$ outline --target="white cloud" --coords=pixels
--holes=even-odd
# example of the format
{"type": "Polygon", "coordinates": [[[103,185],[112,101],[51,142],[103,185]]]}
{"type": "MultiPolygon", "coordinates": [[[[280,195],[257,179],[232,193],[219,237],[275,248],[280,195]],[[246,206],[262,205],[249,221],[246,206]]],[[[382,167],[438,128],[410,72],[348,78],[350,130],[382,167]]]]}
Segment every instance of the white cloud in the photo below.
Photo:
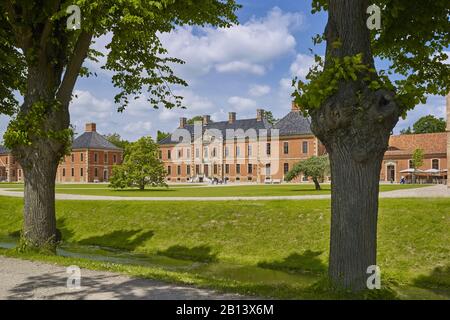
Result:
{"type": "Polygon", "coordinates": [[[312,67],[316,64],[315,61],[314,56],[302,54],[298,54],[296,57],[295,61],[291,64],[290,68],[290,72],[293,77],[298,77],[302,79],[305,79],[311,68],[312,67]]]}
{"type": "Polygon", "coordinates": [[[173,32],[159,35],[163,44],[168,49],[169,55],[183,59],[187,65],[175,67],[184,74],[190,77],[207,73],[213,69],[223,72],[236,72],[241,71],[261,74],[265,64],[271,63],[274,59],[294,50],[296,41],[291,31],[303,24],[303,15],[299,13],[285,13],[275,6],[264,18],[253,18],[241,25],[235,25],[230,28],[195,28],[190,27],[180,28],[173,32]]]}
{"type": "Polygon", "coordinates": [[[221,73],[228,73],[245,72],[260,76],[265,74],[266,70],[264,66],[240,61],[234,61],[229,63],[219,64],[215,66],[216,70],[221,73]]]}
{"type": "Polygon", "coordinates": [[[134,134],[139,133],[139,135],[144,135],[150,133],[152,129],[152,123],[149,121],[138,121],[136,122],[132,122],[126,125],[123,129],[126,133],[134,134]]]}
{"type": "Polygon", "coordinates": [[[237,111],[239,110],[246,109],[254,109],[257,105],[255,101],[250,99],[236,96],[235,96],[228,98],[228,102],[231,106],[232,104],[233,109],[237,111]]]}
{"type": "Polygon", "coordinates": [[[264,96],[270,93],[271,91],[271,87],[267,85],[252,85],[249,90],[249,94],[254,97],[259,97],[264,96]]]}
{"type": "Polygon", "coordinates": [[[417,106],[412,110],[408,111],[407,116],[405,120],[402,119],[401,118],[394,131],[397,133],[401,130],[408,127],[412,127],[414,123],[422,117],[430,114],[438,118],[446,118],[446,102],[445,97],[439,96],[433,96],[428,97],[426,105],[421,104],[417,106]]]}
{"type": "Polygon", "coordinates": [[[70,110],[71,114],[79,119],[83,119],[88,121],[99,120],[104,120],[111,116],[112,113],[116,111],[114,104],[110,101],[106,99],[99,99],[94,96],[88,91],[78,90],[74,90],[74,97],[70,105],[70,110]]]}
{"type": "Polygon", "coordinates": [[[187,89],[182,89],[174,92],[175,95],[179,95],[183,97],[183,104],[187,108],[182,110],[178,109],[160,109],[159,112],[158,118],[163,121],[172,121],[177,119],[182,116],[189,118],[194,116],[208,114],[214,111],[215,107],[213,103],[207,98],[196,94],[192,91],[187,89]]]}

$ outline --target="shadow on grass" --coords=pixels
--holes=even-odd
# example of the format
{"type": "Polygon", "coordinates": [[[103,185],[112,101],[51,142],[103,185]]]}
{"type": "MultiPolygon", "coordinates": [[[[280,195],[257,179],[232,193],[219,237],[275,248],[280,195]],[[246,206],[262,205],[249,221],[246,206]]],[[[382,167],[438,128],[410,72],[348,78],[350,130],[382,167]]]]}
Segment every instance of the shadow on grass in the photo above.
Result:
{"type": "Polygon", "coordinates": [[[414,279],[413,284],[414,285],[421,288],[430,290],[438,294],[443,295],[450,298],[450,265],[443,267],[438,267],[434,268],[432,272],[428,275],[421,275],[414,279]]]}
{"type": "Polygon", "coordinates": [[[154,235],[154,231],[132,230],[117,230],[106,234],[95,236],[78,241],[78,244],[83,245],[94,245],[107,247],[111,247],[120,249],[124,249],[132,251],[134,250],[145,242],[151,239],[154,235]]]}
{"type": "Polygon", "coordinates": [[[302,254],[294,253],[289,255],[281,261],[277,261],[267,262],[268,261],[259,262],[257,266],[263,268],[284,271],[288,272],[307,273],[321,274],[326,271],[327,267],[318,257],[323,253],[319,251],[315,251],[307,250],[302,254]]]}
{"type": "Polygon", "coordinates": [[[212,252],[212,250],[210,247],[203,245],[190,248],[184,246],[176,245],[162,251],[158,251],[157,254],[177,259],[194,261],[199,262],[204,262],[209,263],[217,261],[217,254],[212,252]]]}

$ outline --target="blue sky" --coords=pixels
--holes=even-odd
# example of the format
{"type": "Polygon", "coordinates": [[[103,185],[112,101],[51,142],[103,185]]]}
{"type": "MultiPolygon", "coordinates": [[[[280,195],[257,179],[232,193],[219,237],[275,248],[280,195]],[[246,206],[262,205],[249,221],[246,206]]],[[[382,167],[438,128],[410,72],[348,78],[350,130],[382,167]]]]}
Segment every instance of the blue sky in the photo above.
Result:
{"type": "MultiPolygon", "coordinates": [[[[176,74],[188,82],[189,87],[172,89],[185,98],[186,110],[154,110],[142,99],[135,101],[122,113],[117,113],[113,98],[116,91],[111,84],[111,74],[99,69],[100,65],[88,62],[87,66],[99,73],[97,77],[79,79],[76,86],[76,96],[71,105],[71,121],[78,133],[83,132],[85,122],[96,122],[98,131],[104,134],[116,132],[126,139],[134,140],[144,135],[155,136],[156,130],[171,131],[177,127],[179,117],[191,117],[197,115],[210,114],[215,121],[225,120],[229,111],[235,111],[238,118],[255,117],[257,107],[272,111],[276,117],[283,117],[290,109],[291,80],[295,75],[303,79],[313,61],[310,48],[316,53],[323,54],[324,47],[313,47],[311,37],[323,31],[326,23],[326,14],[310,14],[310,1],[272,0],[240,0],[243,7],[238,13],[240,25],[227,29],[199,28],[181,28],[170,34],[162,34],[161,38],[170,55],[180,58],[185,61],[186,65],[174,67],[176,74]]],[[[413,123],[421,116],[431,113],[439,117],[444,117],[445,101],[444,97],[430,97],[426,106],[419,106],[408,114],[408,118],[399,122],[395,132],[413,123]]],[[[109,38],[105,36],[97,41],[95,48],[105,51],[104,46],[109,38]]],[[[0,120],[0,135],[6,128],[8,119],[3,116],[0,120]]]]}

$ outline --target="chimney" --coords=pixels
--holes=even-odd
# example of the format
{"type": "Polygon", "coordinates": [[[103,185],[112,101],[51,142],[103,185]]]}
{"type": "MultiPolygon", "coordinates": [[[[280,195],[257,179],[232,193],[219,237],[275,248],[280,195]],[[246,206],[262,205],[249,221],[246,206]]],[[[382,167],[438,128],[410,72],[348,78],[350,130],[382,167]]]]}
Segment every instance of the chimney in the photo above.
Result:
{"type": "Polygon", "coordinates": [[[203,115],[203,125],[206,125],[210,123],[211,121],[210,119],[210,115],[203,115]]]}
{"type": "Polygon", "coordinates": [[[229,112],[229,123],[232,124],[236,121],[236,112],[229,112]]]}
{"type": "Polygon", "coordinates": [[[257,121],[261,121],[263,120],[265,115],[264,116],[265,111],[262,109],[257,109],[257,121]]]}
{"type": "Polygon", "coordinates": [[[85,126],[85,132],[96,132],[96,124],[94,123],[87,123],[85,126]]]}
{"type": "Polygon", "coordinates": [[[294,112],[299,112],[300,110],[298,105],[293,101],[292,100],[292,104],[291,111],[294,112]]]}
{"type": "Polygon", "coordinates": [[[182,117],[181,116],[179,124],[179,128],[185,128],[187,123],[187,118],[183,117],[182,117]]]}

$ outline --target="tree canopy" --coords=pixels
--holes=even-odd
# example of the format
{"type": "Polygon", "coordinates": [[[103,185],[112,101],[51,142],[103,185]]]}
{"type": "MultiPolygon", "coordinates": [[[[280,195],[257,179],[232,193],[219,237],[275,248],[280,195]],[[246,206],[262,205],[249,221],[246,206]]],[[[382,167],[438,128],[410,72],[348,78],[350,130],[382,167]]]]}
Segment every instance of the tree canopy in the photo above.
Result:
{"type": "Polygon", "coordinates": [[[165,132],[158,130],[157,133],[157,142],[159,142],[165,138],[171,135],[169,134],[171,133],[165,132]]]}
{"type": "Polygon", "coordinates": [[[116,133],[111,133],[113,134],[109,134],[105,135],[105,138],[110,142],[116,146],[123,149],[125,151],[127,147],[130,143],[128,140],[125,140],[121,138],[120,134],[116,133]]]}
{"type": "Polygon", "coordinates": [[[237,22],[235,11],[240,7],[235,0],[123,0],[119,1],[101,0],[1,0],[0,7],[0,112],[13,116],[4,135],[4,141],[22,167],[25,180],[23,233],[28,247],[35,248],[51,247],[54,253],[56,246],[55,181],[58,164],[62,157],[69,153],[73,134],[70,124],[69,105],[73,97],[74,87],[79,76],[91,76],[95,73],[87,68],[86,60],[91,60],[112,74],[112,85],[116,88],[114,100],[119,111],[123,111],[133,99],[146,98],[150,107],[157,108],[163,107],[168,108],[182,107],[182,97],[175,95],[173,88],[188,85],[185,81],[175,75],[172,69],[174,65],[185,62],[170,56],[159,39],[160,35],[172,31],[181,26],[203,26],[228,27],[237,22]],[[74,29],[67,23],[72,21],[72,13],[69,7],[78,8],[81,14],[79,28],[77,21],[74,29]],[[107,41],[106,52],[95,50],[92,45],[101,37],[107,41]],[[23,104],[19,102],[15,94],[23,96],[23,104]]]}
{"type": "Polygon", "coordinates": [[[307,159],[301,161],[294,166],[285,176],[285,181],[291,181],[296,178],[300,176],[302,173],[306,176],[312,178],[315,185],[316,190],[321,190],[320,181],[323,180],[326,175],[329,174],[330,169],[329,166],[329,160],[327,154],[322,156],[313,156],[307,159]]]}
{"type": "Polygon", "coordinates": [[[146,186],[166,186],[165,179],[167,173],[166,172],[162,162],[159,158],[159,147],[157,143],[155,143],[151,137],[142,137],[137,141],[129,144],[126,149],[126,154],[122,164],[114,167],[110,181],[110,187],[117,189],[122,189],[132,187],[137,187],[141,190],[144,190],[146,186]]]}
{"type": "Polygon", "coordinates": [[[445,132],[446,130],[446,121],[442,118],[437,118],[432,115],[428,115],[421,118],[413,124],[413,132],[417,134],[426,133],[430,133],[445,132]]]}
{"type": "Polygon", "coordinates": [[[203,121],[203,116],[199,115],[198,115],[196,116],[195,116],[187,120],[187,124],[193,125],[195,122],[200,121],[200,122],[203,121]]]}
{"type": "MultiPolygon", "coordinates": [[[[450,44],[450,8],[447,0],[426,1],[394,0],[377,0],[372,2],[381,8],[381,30],[372,30],[370,35],[372,54],[388,63],[388,68],[384,70],[376,70],[364,63],[365,57],[359,56],[337,59],[329,59],[327,65],[329,72],[323,71],[324,61],[316,54],[316,60],[318,64],[307,77],[308,84],[295,80],[297,84],[297,89],[294,95],[298,104],[306,114],[315,109],[337,90],[337,85],[341,78],[346,81],[354,81],[358,73],[364,69],[373,73],[377,73],[375,77],[369,77],[365,79],[373,91],[383,87],[394,92],[402,117],[406,117],[406,112],[421,103],[426,104],[428,94],[445,96],[450,90],[450,64],[446,63],[448,57],[446,50],[450,44]],[[409,23],[399,23],[400,19],[409,23]],[[333,63],[336,68],[330,68],[333,63]]],[[[313,13],[323,10],[328,10],[328,0],[312,0],[313,13]]],[[[325,35],[317,35],[314,40],[315,44],[323,42],[325,35]]],[[[342,44],[337,41],[334,45],[337,49],[342,44]]]]}

